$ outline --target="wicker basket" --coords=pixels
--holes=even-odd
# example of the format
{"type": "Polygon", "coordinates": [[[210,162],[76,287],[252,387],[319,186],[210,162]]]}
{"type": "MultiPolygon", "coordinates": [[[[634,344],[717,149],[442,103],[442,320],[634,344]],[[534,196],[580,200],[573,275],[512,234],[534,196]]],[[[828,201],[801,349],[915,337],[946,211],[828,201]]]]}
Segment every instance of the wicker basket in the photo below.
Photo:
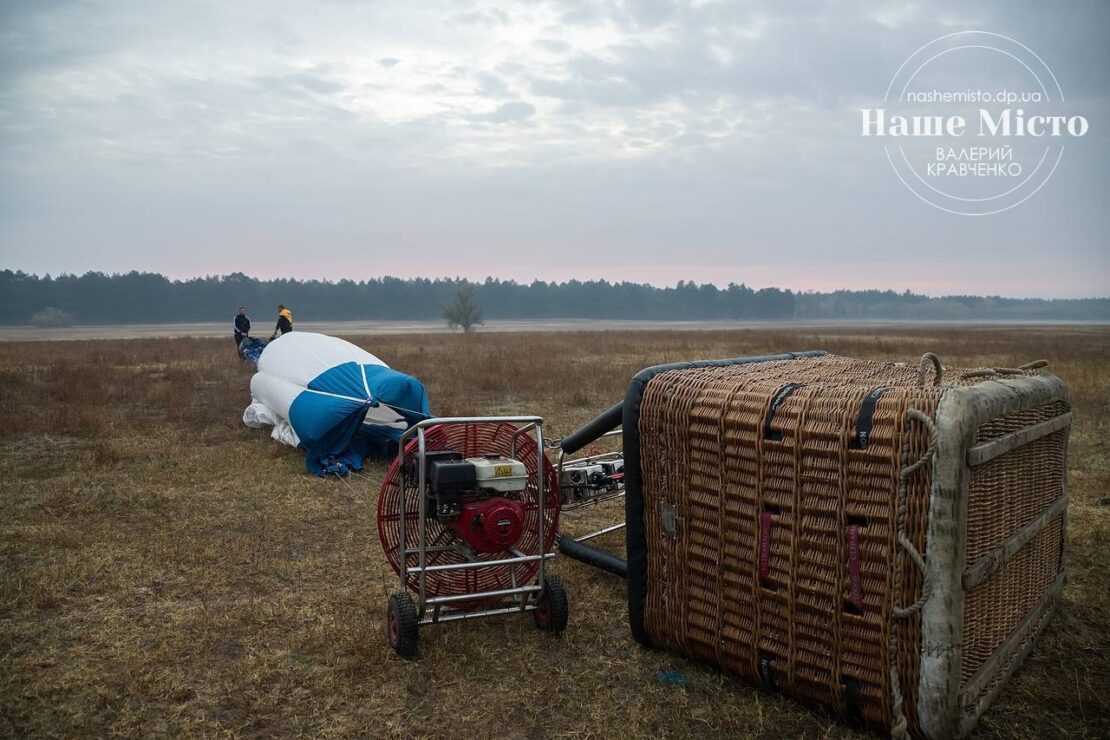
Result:
{"type": "Polygon", "coordinates": [[[700,660],[803,701],[823,706],[843,719],[897,736],[956,737],[967,733],[1023,659],[1051,613],[1063,586],[1066,448],[1070,414],[1066,388],[1039,363],[1019,369],[947,370],[929,354],[917,368],[810,353],[664,366],[642,371],[631,383],[623,405],[626,462],[630,622],[639,641],[700,660]]]}

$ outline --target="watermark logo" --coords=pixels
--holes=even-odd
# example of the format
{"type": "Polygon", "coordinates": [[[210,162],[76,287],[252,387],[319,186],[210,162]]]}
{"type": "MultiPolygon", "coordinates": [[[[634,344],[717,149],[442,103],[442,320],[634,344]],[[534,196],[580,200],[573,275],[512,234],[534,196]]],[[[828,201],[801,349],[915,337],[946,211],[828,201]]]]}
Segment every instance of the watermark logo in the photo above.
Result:
{"type": "Polygon", "coordinates": [[[860,109],[861,135],[881,141],[896,176],[918,199],[951,214],[978,216],[1000,213],[1025,202],[1039,191],[1057,169],[1067,143],[1088,134],[1089,124],[1085,117],[1068,110],[1062,89],[1049,66],[1032,49],[1009,37],[979,30],[945,35],[919,48],[895,72],[880,107],[860,109]]]}

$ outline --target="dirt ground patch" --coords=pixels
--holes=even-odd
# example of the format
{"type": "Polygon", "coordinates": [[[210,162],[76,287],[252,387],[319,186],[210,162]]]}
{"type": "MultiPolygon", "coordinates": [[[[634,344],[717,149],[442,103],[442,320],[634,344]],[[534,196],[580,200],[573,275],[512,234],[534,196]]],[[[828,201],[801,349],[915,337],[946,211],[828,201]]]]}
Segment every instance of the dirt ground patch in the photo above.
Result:
{"type": "MultiPolygon", "coordinates": [[[[384,466],[376,463],[349,484],[307,475],[300,454],[241,424],[251,371],[236,360],[227,337],[0,343],[0,735],[295,735],[407,737],[855,737],[829,717],[736,682],[711,668],[636,647],[628,632],[621,582],[567,559],[555,560],[571,598],[570,627],[561,638],[539,633],[526,618],[502,618],[433,627],[421,632],[421,659],[408,662],[393,657],[384,640],[384,604],[396,584],[378,544],[372,511],[384,466]],[[682,672],[685,687],[659,678],[668,671],[682,672]]],[[[855,357],[913,362],[928,349],[955,366],[1014,366],[1043,356],[1072,389],[1076,418],[1070,450],[1069,578],[1063,605],[1035,651],[979,725],[983,737],[1110,736],[1110,565],[1110,507],[1097,505],[1110,486],[1110,327],[788,327],[774,326],[684,331],[582,331],[395,334],[347,337],[426,383],[436,414],[537,413],[546,417],[549,436],[563,435],[619,398],[629,378],[640,368],[661,362],[818,348],[855,357]]],[[[586,527],[605,518],[604,510],[568,526],[586,527]]]]}

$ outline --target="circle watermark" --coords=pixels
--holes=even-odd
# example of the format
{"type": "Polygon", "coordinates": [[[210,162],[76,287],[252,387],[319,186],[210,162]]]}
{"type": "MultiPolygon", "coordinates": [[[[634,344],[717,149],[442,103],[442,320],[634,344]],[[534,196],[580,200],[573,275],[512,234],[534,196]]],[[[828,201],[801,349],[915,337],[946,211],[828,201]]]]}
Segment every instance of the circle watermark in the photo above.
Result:
{"type": "Polygon", "coordinates": [[[942,36],[917,49],[896,71],[885,93],[882,108],[861,108],[861,136],[882,139],[887,160],[897,177],[918,199],[950,214],[979,216],[1001,213],[1028,200],[1048,182],[1062,159],[1066,142],[1085,135],[1090,127],[1086,117],[1069,112],[1059,81],[1041,57],[1025,45],[1009,37],[985,31],[963,31],[942,36]]]}

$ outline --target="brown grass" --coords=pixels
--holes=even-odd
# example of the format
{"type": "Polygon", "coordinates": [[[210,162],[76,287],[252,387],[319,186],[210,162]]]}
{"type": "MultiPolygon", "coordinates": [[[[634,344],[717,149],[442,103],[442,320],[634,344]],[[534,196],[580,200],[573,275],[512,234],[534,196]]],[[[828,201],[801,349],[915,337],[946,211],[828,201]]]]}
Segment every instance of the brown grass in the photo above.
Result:
{"type": "MultiPolygon", "coordinates": [[[[541,634],[524,618],[482,620],[423,629],[420,660],[406,663],[391,656],[382,633],[385,596],[396,584],[377,545],[372,508],[383,466],[371,466],[368,481],[319,480],[303,473],[303,456],[240,424],[251,372],[235,360],[230,339],[0,343],[0,552],[0,733],[7,735],[363,735],[404,737],[693,736],[852,736],[829,718],[731,680],[712,669],[636,647],[628,635],[621,582],[569,560],[555,561],[571,595],[571,626],[560,639],[541,634]],[[657,674],[673,668],[686,674],[686,689],[659,682],[657,674]]],[[[840,329],[380,336],[353,338],[394,366],[426,381],[437,414],[536,412],[547,417],[549,436],[563,435],[617,399],[635,370],[664,361],[818,348],[859,357],[913,361],[927,349],[954,365],[1013,365],[1044,356],[1073,389],[1077,418],[1071,446],[1070,578],[1063,607],[1032,655],[979,726],[984,737],[1104,737],[1110,734],[1110,593],[1110,507],[1096,505],[1110,487],[1110,330],[1103,328],[840,329]]]]}

